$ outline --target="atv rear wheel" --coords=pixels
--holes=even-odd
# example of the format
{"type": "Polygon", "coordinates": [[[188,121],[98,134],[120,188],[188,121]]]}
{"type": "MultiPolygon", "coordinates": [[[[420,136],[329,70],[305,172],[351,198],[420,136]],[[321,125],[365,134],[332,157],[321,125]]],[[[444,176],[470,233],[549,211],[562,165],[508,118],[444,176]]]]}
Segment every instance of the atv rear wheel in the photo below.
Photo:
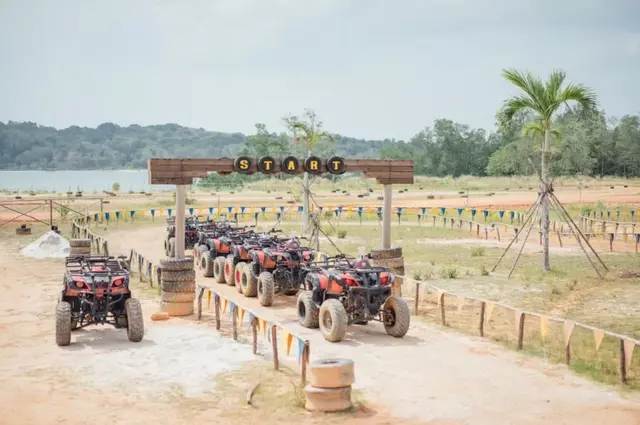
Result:
{"type": "Polygon", "coordinates": [[[312,298],[312,292],[306,291],[299,294],[297,301],[297,307],[298,319],[301,326],[308,328],[314,329],[319,327],[319,310],[312,298]]]}
{"type": "Polygon", "coordinates": [[[142,310],[139,300],[132,298],[125,300],[125,308],[127,316],[127,333],[128,339],[132,342],[139,342],[143,339],[144,333],[144,324],[142,310]]]}
{"type": "Polygon", "coordinates": [[[209,251],[209,249],[207,245],[201,245],[203,244],[197,246],[198,255],[196,257],[196,258],[200,258],[205,252],[209,251]]]}
{"type": "Polygon", "coordinates": [[[203,272],[204,277],[213,277],[214,275],[214,262],[212,258],[211,259],[210,254],[211,253],[208,252],[204,253],[201,262],[201,266],[204,272],[204,274],[203,272]]]}
{"type": "Polygon", "coordinates": [[[227,285],[231,286],[235,286],[235,262],[233,256],[229,256],[225,259],[224,266],[224,277],[227,285]]]}
{"type": "Polygon", "coordinates": [[[410,310],[405,300],[399,297],[391,296],[385,301],[384,309],[382,313],[383,315],[383,323],[387,333],[392,336],[398,338],[405,336],[409,328],[410,322],[410,310]]]}
{"type": "Polygon", "coordinates": [[[270,306],[273,304],[273,300],[275,289],[275,284],[273,276],[270,272],[266,271],[261,273],[258,277],[257,286],[257,294],[259,301],[262,306],[270,306]]]}
{"type": "Polygon", "coordinates": [[[234,282],[237,289],[239,293],[243,294],[242,285],[242,277],[244,273],[244,268],[246,267],[246,263],[242,262],[240,262],[235,266],[234,273],[234,282]]]}
{"type": "Polygon", "coordinates": [[[327,299],[322,304],[319,311],[319,326],[325,340],[332,342],[338,342],[344,339],[347,330],[348,320],[346,310],[340,301],[336,299],[327,299]]]}
{"type": "Polygon", "coordinates": [[[225,265],[225,258],[221,256],[219,256],[215,258],[213,265],[213,271],[214,279],[215,279],[217,283],[225,283],[224,267],[225,265]]]}
{"type": "Polygon", "coordinates": [[[71,341],[71,303],[64,301],[62,301],[57,304],[56,309],[56,344],[59,346],[68,346],[71,341]]]}
{"type": "Polygon", "coordinates": [[[242,293],[247,297],[256,297],[257,293],[257,277],[253,274],[254,264],[253,262],[247,264],[243,267],[242,280],[241,278],[242,293]]]}

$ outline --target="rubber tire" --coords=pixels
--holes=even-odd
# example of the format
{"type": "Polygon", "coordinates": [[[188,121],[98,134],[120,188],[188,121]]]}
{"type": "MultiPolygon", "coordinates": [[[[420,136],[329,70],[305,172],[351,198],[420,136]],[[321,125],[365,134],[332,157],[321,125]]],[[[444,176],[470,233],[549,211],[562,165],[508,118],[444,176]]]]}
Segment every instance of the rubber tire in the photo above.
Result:
{"type": "Polygon", "coordinates": [[[332,342],[338,342],[344,339],[347,330],[348,320],[346,310],[340,301],[336,299],[327,299],[322,304],[319,311],[319,326],[325,340],[332,342]],[[331,327],[326,327],[326,319],[331,319],[331,327]]]}
{"type": "Polygon", "coordinates": [[[243,292],[241,284],[242,280],[242,276],[244,272],[244,268],[246,267],[246,263],[242,262],[240,262],[235,266],[234,275],[235,286],[237,290],[241,295],[243,292]]]}
{"type": "Polygon", "coordinates": [[[402,247],[393,247],[388,249],[371,249],[371,256],[373,260],[381,260],[402,257],[402,247]]]}
{"type": "Polygon", "coordinates": [[[59,346],[68,346],[71,342],[71,304],[65,301],[60,301],[56,306],[56,344],[59,346]]]}
{"type": "Polygon", "coordinates": [[[194,268],[193,259],[188,257],[183,259],[170,258],[160,259],[160,267],[162,270],[162,272],[169,271],[174,271],[193,270],[194,268]]]}
{"type": "Polygon", "coordinates": [[[144,336],[144,322],[142,310],[139,300],[132,298],[125,300],[125,309],[127,316],[127,333],[128,339],[132,342],[140,342],[144,336]]]}
{"type": "Polygon", "coordinates": [[[168,270],[162,272],[162,279],[165,280],[175,282],[191,282],[195,281],[196,275],[195,270],[190,270],[174,271],[168,270]]]}
{"type": "Polygon", "coordinates": [[[288,289],[283,291],[283,294],[287,296],[293,296],[298,294],[300,290],[299,286],[298,288],[294,289],[288,289]]]}
{"type": "Polygon", "coordinates": [[[224,270],[225,258],[221,256],[217,256],[219,257],[216,257],[213,263],[213,272],[214,278],[217,283],[224,284],[225,282],[224,270]]]}
{"type": "Polygon", "coordinates": [[[169,316],[175,317],[184,316],[188,316],[193,315],[195,310],[193,302],[185,303],[177,303],[161,302],[161,310],[169,314],[169,316]]]}
{"type": "Polygon", "coordinates": [[[231,286],[235,286],[235,267],[234,260],[233,256],[229,256],[225,259],[224,266],[224,275],[227,285],[231,286]]]}
{"type": "Polygon", "coordinates": [[[72,239],[70,240],[69,241],[69,246],[72,247],[85,247],[83,248],[91,247],[91,240],[89,239],[72,239]]]}
{"type": "Polygon", "coordinates": [[[241,283],[243,295],[247,297],[257,297],[257,279],[253,272],[253,268],[254,262],[245,264],[243,270],[242,279],[241,283]]]}
{"type": "Polygon", "coordinates": [[[300,325],[306,328],[313,329],[317,329],[319,326],[319,308],[312,299],[312,291],[304,291],[299,294],[297,301],[297,312],[300,325]],[[301,308],[303,308],[304,314],[301,314],[301,308]]]}
{"type": "Polygon", "coordinates": [[[170,240],[169,238],[169,250],[168,257],[173,258],[175,258],[175,238],[171,238],[170,240]]]}
{"type": "Polygon", "coordinates": [[[275,293],[275,284],[273,276],[269,271],[265,271],[260,273],[258,277],[257,284],[257,296],[259,301],[262,306],[270,306],[273,304],[273,300],[275,293]]]}
{"type": "Polygon", "coordinates": [[[206,277],[213,277],[214,275],[214,262],[209,253],[208,252],[204,254],[203,260],[202,260],[204,264],[203,271],[203,276],[206,277]]]}
{"type": "Polygon", "coordinates": [[[318,388],[326,388],[330,389],[350,386],[355,382],[354,361],[349,359],[337,358],[326,358],[317,360],[310,363],[308,367],[309,385],[318,388]]]}
{"type": "Polygon", "coordinates": [[[195,299],[195,289],[193,292],[189,291],[190,292],[163,292],[161,296],[161,301],[169,303],[180,303],[193,302],[195,299]]]}
{"type": "Polygon", "coordinates": [[[164,241],[164,250],[165,256],[169,257],[168,256],[169,252],[168,245],[168,241],[166,238],[164,241]]]}
{"type": "Polygon", "coordinates": [[[351,394],[352,386],[331,389],[319,388],[308,385],[304,389],[306,397],[305,409],[310,411],[327,412],[339,412],[344,411],[352,407],[351,394]]]}
{"type": "Polygon", "coordinates": [[[205,245],[198,245],[197,251],[198,249],[198,254],[197,258],[200,258],[204,253],[209,251],[209,248],[205,245]]]}
{"type": "Polygon", "coordinates": [[[83,247],[71,247],[69,251],[69,255],[72,256],[86,256],[91,255],[91,248],[83,247]]]}
{"type": "Polygon", "coordinates": [[[163,277],[161,284],[161,290],[165,292],[195,292],[195,280],[189,281],[180,281],[178,282],[165,280],[163,277]]]}
{"type": "Polygon", "coordinates": [[[384,325],[386,333],[392,336],[398,338],[404,337],[408,331],[410,324],[410,317],[411,315],[410,310],[406,302],[403,298],[391,296],[385,302],[385,311],[392,310],[396,320],[393,326],[384,325]]]}
{"type": "Polygon", "coordinates": [[[196,259],[199,257],[199,252],[198,250],[199,244],[197,241],[194,245],[193,250],[193,254],[196,259]]]}

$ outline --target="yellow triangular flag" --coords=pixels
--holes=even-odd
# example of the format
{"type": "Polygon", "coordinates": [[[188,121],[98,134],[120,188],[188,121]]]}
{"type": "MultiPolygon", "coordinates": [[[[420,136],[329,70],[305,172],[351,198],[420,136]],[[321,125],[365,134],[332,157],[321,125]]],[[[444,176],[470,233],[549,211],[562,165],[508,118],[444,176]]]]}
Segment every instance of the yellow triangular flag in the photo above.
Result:
{"type": "Polygon", "coordinates": [[[571,321],[565,320],[564,325],[564,340],[565,348],[569,347],[570,340],[573,330],[575,326],[575,323],[571,321]]]}
{"type": "Polygon", "coordinates": [[[208,311],[211,311],[211,298],[212,294],[210,290],[208,290],[207,293],[207,307],[208,311]]]}
{"type": "Polygon", "coordinates": [[[439,290],[438,290],[436,294],[437,298],[437,302],[436,302],[438,307],[441,306],[444,294],[445,294],[445,291],[439,290]]]}
{"type": "Polygon", "coordinates": [[[287,330],[283,329],[282,334],[283,341],[285,342],[287,355],[290,355],[291,348],[293,339],[293,335],[288,332],[287,330]]]}
{"type": "Polygon", "coordinates": [[[221,313],[225,313],[227,308],[227,304],[228,302],[226,298],[223,298],[222,301],[221,313]]]}
{"type": "Polygon", "coordinates": [[[605,334],[603,330],[598,329],[594,329],[593,331],[595,344],[596,352],[598,351],[602,341],[605,334]]]}
{"type": "Polygon", "coordinates": [[[266,322],[264,319],[258,318],[259,323],[259,327],[263,332],[265,338],[266,336],[266,322]]]}
{"type": "Polygon", "coordinates": [[[490,319],[495,306],[495,303],[488,301],[487,300],[485,307],[485,314],[486,322],[488,323],[490,319]]]}
{"type": "Polygon", "coordinates": [[[628,374],[631,365],[631,361],[633,352],[635,345],[633,341],[625,339],[623,342],[625,357],[625,368],[628,374]]]}
{"type": "Polygon", "coordinates": [[[519,309],[515,309],[514,311],[515,321],[516,331],[519,332],[519,328],[520,322],[524,313],[520,310],[519,309]]]}
{"type": "Polygon", "coordinates": [[[466,301],[465,297],[461,296],[458,296],[456,300],[457,304],[457,310],[458,312],[462,311],[463,308],[466,302],[466,301]]]}
{"type": "Polygon", "coordinates": [[[282,341],[285,345],[285,348],[287,343],[290,334],[286,329],[282,329],[282,341]]]}
{"type": "Polygon", "coordinates": [[[239,324],[242,325],[245,314],[245,310],[240,307],[238,307],[238,314],[239,324]]]}
{"type": "Polygon", "coordinates": [[[548,327],[549,321],[548,317],[544,316],[540,316],[540,330],[541,342],[545,342],[547,338],[548,334],[548,327]]]}

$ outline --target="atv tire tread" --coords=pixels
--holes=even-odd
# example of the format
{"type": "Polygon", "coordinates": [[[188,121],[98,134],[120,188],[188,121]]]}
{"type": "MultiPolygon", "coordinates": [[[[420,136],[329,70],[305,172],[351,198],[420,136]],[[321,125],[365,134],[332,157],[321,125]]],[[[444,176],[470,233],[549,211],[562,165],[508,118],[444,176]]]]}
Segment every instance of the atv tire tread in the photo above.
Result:
{"type": "Polygon", "coordinates": [[[275,284],[273,276],[270,272],[266,271],[261,273],[258,277],[257,284],[257,294],[259,301],[262,306],[270,306],[273,304],[273,300],[275,289],[275,284]]]}
{"type": "Polygon", "coordinates": [[[69,240],[69,246],[72,248],[84,248],[91,247],[91,240],[89,239],[73,239],[69,240]]]}
{"type": "Polygon", "coordinates": [[[68,346],[71,342],[71,304],[65,301],[60,301],[56,307],[56,344],[59,346],[68,346]]]}
{"type": "Polygon", "coordinates": [[[371,249],[371,256],[373,260],[383,260],[388,259],[397,258],[402,256],[402,247],[393,247],[388,249],[371,249]]]}
{"type": "Polygon", "coordinates": [[[319,328],[319,310],[316,304],[312,299],[312,291],[305,291],[300,293],[297,300],[297,305],[298,317],[300,325],[306,328],[315,329],[319,328]],[[304,317],[300,314],[302,306],[304,309],[304,317]]]}
{"type": "Polygon", "coordinates": [[[234,258],[233,256],[229,256],[225,259],[224,266],[224,275],[227,285],[231,286],[235,286],[235,269],[234,258]]]}
{"type": "Polygon", "coordinates": [[[398,338],[405,336],[410,326],[410,317],[411,315],[410,310],[405,300],[399,297],[391,296],[386,300],[385,310],[393,310],[395,317],[395,324],[392,326],[385,325],[385,331],[391,336],[398,338]]]}
{"type": "Polygon", "coordinates": [[[195,289],[192,293],[191,291],[185,292],[163,292],[161,296],[161,301],[168,303],[182,303],[193,302],[195,299],[195,289]]]}
{"type": "Polygon", "coordinates": [[[164,292],[172,292],[176,293],[181,292],[195,292],[195,280],[187,281],[169,281],[164,279],[164,276],[161,282],[161,290],[164,292]]]}
{"type": "Polygon", "coordinates": [[[213,273],[215,281],[218,283],[224,284],[225,282],[224,268],[225,262],[225,258],[221,256],[219,256],[215,258],[213,265],[213,273]]]}
{"type": "Polygon", "coordinates": [[[338,342],[344,339],[347,330],[348,318],[345,308],[339,300],[335,299],[327,299],[322,304],[319,311],[319,327],[325,339],[331,342],[338,342]],[[326,319],[328,315],[331,321],[331,327],[326,327],[326,319]]]}
{"type": "Polygon", "coordinates": [[[125,301],[125,308],[127,316],[127,333],[128,339],[132,342],[140,342],[144,336],[144,322],[142,310],[139,300],[131,298],[125,301]]]}
{"type": "Polygon", "coordinates": [[[207,252],[203,254],[203,255],[201,263],[202,268],[204,277],[213,277],[214,275],[214,262],[212,258],[211,259],[210,254],[211,253],[207,252]]]}
{"type": "Polygon", "coordinates": [[[178,271],[193,270],[193,259],[188,257],[183,259],[171,258],[165,258],[160,260],[160,267],[163,273],[167,271],[178,271]]]}
{"type": "Polygon", "coordinates": [[[239,293],[243,294],[242,285],[242,277],[244,273],[244,268],[246,267],[246,263],[242,262],[240,262],[235,266],[234,275],[234,282],[237,289],[239,293]]]}
{"type": "Polygon", "coordinates": [[[195,281],[196,275],[195,270],[181,270],[179,271],[167,270],[162,272],[162,279],[167,281],[176,282],[191,282],[195,281]]]}
{"type": "Polygon", "coordinates": [[[247,297],[257,297],[257,278],[253,275],[254,262],[245,264],[243,269],[242,280],[242,293],[247,297]]]}

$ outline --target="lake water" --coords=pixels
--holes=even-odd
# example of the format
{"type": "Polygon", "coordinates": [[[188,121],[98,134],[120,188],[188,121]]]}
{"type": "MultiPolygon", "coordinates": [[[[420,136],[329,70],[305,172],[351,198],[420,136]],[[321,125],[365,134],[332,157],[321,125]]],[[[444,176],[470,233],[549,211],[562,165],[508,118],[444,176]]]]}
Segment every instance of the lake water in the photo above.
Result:
{"type": "Polygon", "coordinates": [[[131,190],[135,192],[157,190],[170,190],[172,186],[158,185],[150,185],[148,179],[148,170],[90,170],[58,171],[0,171],[0,190],[8,190],[60,192],[74,191],[78,190],[88,192],[108,190],[112,190],[113,183],[118,182],[122,192],[131,190]]]}

